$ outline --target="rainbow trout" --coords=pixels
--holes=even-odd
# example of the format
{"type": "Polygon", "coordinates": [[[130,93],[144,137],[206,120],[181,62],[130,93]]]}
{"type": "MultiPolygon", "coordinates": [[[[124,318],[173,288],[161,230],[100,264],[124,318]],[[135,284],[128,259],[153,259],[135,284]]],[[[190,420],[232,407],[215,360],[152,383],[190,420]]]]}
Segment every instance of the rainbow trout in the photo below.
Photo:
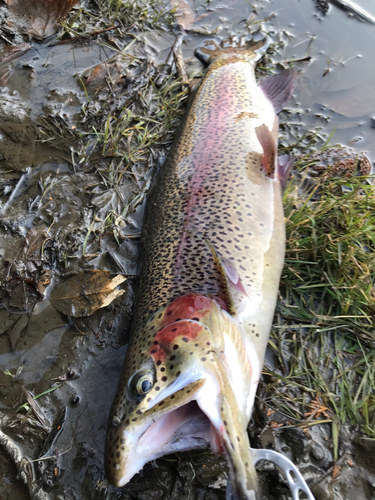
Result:
{"type": "Polygon", "coordinates": [[[278,113],[292,93],[296,74],[292,69],[264,79],[257,85],[254,72],[258,50],[264,42],[238,47],[218,47],[201,49],[209,58],[210,65],[190,103],[179,134],[148,198],[142,237],[140,285],[130,340],[116,397],[112,408],[106,446],[105,466],[107,477],[116,486],[124,486],[148,461],[169,453],[210,446],[214,452],[224,454],[228,463],[234,498],[248,500],[257,498],[257,477],[251,457],[247,428],[251,415],[275,308],[280,277],[284,262],[285,234],[281,185],[287,177],[290,162],[277,163],[278,113]]]}

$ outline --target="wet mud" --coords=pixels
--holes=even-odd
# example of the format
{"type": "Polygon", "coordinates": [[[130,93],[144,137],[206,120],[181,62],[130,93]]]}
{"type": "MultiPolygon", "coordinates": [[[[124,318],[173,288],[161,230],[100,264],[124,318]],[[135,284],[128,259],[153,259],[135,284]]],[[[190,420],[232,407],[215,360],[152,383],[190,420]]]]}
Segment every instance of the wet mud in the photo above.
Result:
{"type": "MultiPolygon", "coordinates": [[[[164,159],[187,102],[188,84],[170,53],[180,29],[173,17],[167,22],[153,19],[144,25],[109,31],[84,39],[80,34],[78,8],[71,11],[70,38],[36,40],[12,22],[2,6],[0,16],[7,21],[1,29],[3,46],[20,46],[17,56],[0,53],[0,417],[0,498],[12,500],[181,499],[224,500],[227,477],[225,461],[207,451],[171,455],[150,463],[123,489],[111,487],[104,476],[103,459],[107,420],[125,354],[133,308],[137,274],[138,242],[147,192],[154,175],[164,159]],[[107,270],[112,278],[120,273],[128,279],[118,286],[126,293],[87,317],[74,317],[54,308],[51,293],[78,273],[95,269],[107,270]]],[[[310,156],[308,187],[320,175],[368,175],[375,155],[374,137],[375,97],[373,90],[374,67],[371,62],[375,30],[323,2],[318,2],[326,17],[316,10],[316,3],[281,0],[255,2],[253,8],[247,1],[235,0],[225,5],[217,1],[190,4],[197,20],[183,32],[180,53],[189,79],[200,75],[204,67],[193,56],[194,49],[210,37],[261,31],[268,32],[275,47],[258,69],[258,77],[267,74],[267,63],[281,69],[294,60],[301,74],[291,106],[281,114],[280,149],[303,157],[308,149],[310,156]],[[336,130],[331,143],[341,143],[351,148],[313,153],[336,130]]],[[[375,500],[375,443],[358,424],[339,424],[339,440],[335,440],[331,414],[318,413],[319,418],[330,422],[297,427],[288,412],[270,410],[270,389],[280,383],[269,372],[263,376],[249,433],[253,447],[274,449],[288,456],[300,469],[318,500],[375,500]]],[[[262,498],[270,500],[292,499],[283,476],[272,464],[264,463],[258,467],[262,498]]],[[[268,350],[265,366],[280,376],[286,373],[273,349],[268,350]]],[[[85,9],[97,15],[99,2],[82,2],[85,9]]],[[[97,22],[86,30],[97,31],[109,28],[97,22]]],[[[282,344],[285,359],[292,359],[291,348],[282,344]]],[[[298,396],[289,386],[283,389],[291,399],[298,396]]],[[[275,318],[275,329],[280,325],[280,305],[275,318]]]]}

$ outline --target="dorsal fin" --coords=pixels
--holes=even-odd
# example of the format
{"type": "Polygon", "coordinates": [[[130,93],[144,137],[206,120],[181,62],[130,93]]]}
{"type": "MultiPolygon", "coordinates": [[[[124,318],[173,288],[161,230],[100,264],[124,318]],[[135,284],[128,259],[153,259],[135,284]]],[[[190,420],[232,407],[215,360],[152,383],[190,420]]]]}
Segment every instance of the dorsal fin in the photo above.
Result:
{"type": "Polygon", "coordinates": [[[292,69],[287,69],[278,74],[269,76],[264,78],[260,81],[259,85],[265,95],[272,104],[276,113],[279,113],[283,108],[291,96],[293,92],[298,74],[296,70],[292,69]]]}

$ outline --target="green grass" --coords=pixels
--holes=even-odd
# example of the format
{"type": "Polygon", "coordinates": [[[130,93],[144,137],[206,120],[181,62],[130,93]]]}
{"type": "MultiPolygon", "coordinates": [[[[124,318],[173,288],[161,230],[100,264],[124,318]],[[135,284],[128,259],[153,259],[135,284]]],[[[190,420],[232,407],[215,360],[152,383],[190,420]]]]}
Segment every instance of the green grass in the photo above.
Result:
{"type": "Polygon", "coordinates": [[[96,34],[109,30],[113,38],[118,37],[120,39],[124,37],[129,29],[143,30],[148,28],[164,30],[173,25],[175,22],[169,3],[161,0],[139,0],[135,1],[129,0],[98,0],[91,2],[87,8],[77,7],[72,10],[67,18],[61,21],[59,30],[55,43],[61,40],[76,39],[86,39],[96,34]]]}
{"type": "MultiPolygon", "coordinates": [[[[274,382],[268,385],[267,403],[288,418],[291,425],[309,426],[316,417],[331,422],[334,431],[340,423],[349,422],[359,425],[370,437],[375,438],[375,335],[374,324],[375,302],[375,261],[374,257],[375,239],[375,200],[371,178],[355,177],[348,179],[325,176],[320,179],[305,180],[302,173],[302,190],[300,181],[290,183],[284,195],[287,236],[286,260],[282,278],[275,326],[272,333],[270,345],[278,361],[277,373],[266,370],[274,382]],[[315,406],[313,402],[317,398],[329,409],[324,413],[317,413],[312,419],[307,416],[315,406]]],[[[307,171],[308,155],[296,165],[298,170],[307,171]]]]}
{"type": "MultiPolygon", "coordinates": [[[[165,145],[169,143],[183,113],[183,106],[188,96],[188,92],[182,81],[169,76],[161,87],[156,86],[152,78],[147,81],[140,92],[135,95],[131,106],[125,107],[118,112],[97,115],[96,123],[86,135],[86,143],[81,149],[79,156],[79,162],[86,164],[89,160],[85,152],[93,150],[89,146],[93,141],[98,152],[97,159],[93,164],[104,188],[117,191],[122,184],[132,182],[133,188],[133,193],[125,199],[119,197],[118,210],[110,210],[105,214],[101,216],[101,223],[97,223],[92,229],[92,235],[96,231],[102,233],[111,229],[116,236],[116,227],[124,225],[126,217],[143,201],[147,191],[149,172],[157,163],[159,155],[165,151],[165,145]],[[142,96],[147,96],[147,100],[142,96]]],[[[89,104],[84,112],[93,117],[89,104]]]]}

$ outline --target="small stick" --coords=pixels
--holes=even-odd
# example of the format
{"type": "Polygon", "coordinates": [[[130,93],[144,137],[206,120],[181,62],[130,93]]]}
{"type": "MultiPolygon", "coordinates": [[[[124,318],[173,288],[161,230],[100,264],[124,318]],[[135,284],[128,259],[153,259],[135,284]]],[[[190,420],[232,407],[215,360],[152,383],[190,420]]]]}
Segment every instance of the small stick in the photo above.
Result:
{"type": "MultiPolygon", "coordinates": [[[[88,35],[75,37],[67,39],[61,40],[59,42],[53,43],[49,46],[55,46],[67,43],[72,42],[83,40],[87,39],[86,38],[94,36],[103,33],[119,28],[121,27],[119,26],[113,26],[108,28],[90,33],[88,35]]],[[[137,22],[141,20],[141,18],[137,21],[135,22],[126,30],[129,31],[134,28],[137,22]]]]}
{"type": "Polygon", "coordinates": [[[178,76],[184,80],[182,81],[188,81],[188,78],[186,73],[185,64],[181,49],[181,45],[177,47],[179,48],[174,48],[173,51],[174,56],[175,60],[176,68],[178,76]]]}
{"type": "Polygon", "coordinates": [[[119,26],[113,26],[108,28],[90,33],[84,36],[80,36],[67,39],[61,40],[55,43],[51,43],[50,45],[51,47],[67,43],[86,39],[86,38],[100,34],[106,32],[116,29],[119,26]]]}
{"type": "Polygon", "coordinates": [[[181,31],[177,36],[177,37],[171,49],[168,57],[165,63],[163,70],[157,79],[156,84],[160,86],[163,82],[174,61],[175,55],[174,55],[176,50],[177,51],[180,47],[182,43],[183,38],[183,34],[181,31]]]}

